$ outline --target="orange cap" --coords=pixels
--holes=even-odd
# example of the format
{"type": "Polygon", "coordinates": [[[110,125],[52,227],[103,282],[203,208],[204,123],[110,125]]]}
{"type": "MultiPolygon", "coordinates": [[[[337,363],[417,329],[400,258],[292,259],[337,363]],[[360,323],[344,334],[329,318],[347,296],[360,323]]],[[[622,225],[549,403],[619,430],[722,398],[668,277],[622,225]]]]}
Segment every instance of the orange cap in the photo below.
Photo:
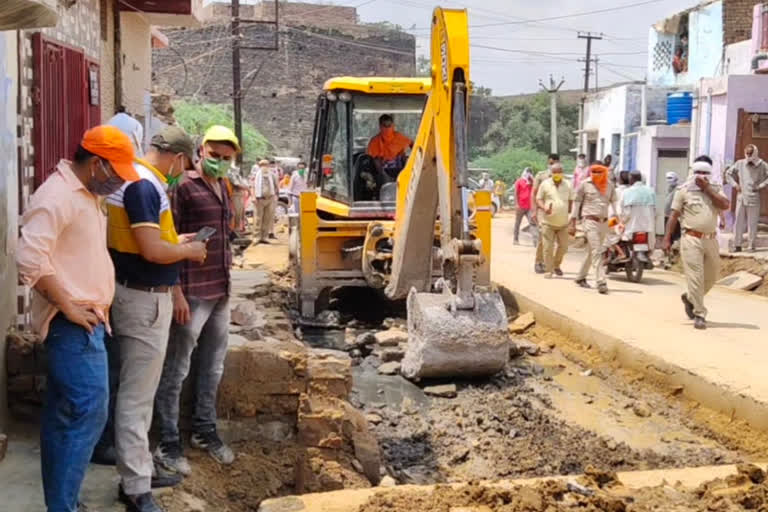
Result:
{"type": "Polygon", "coordinates": [[[125,181],[138,181],[140,177],[134,167],[134,148],[128,136],[114,126],[100,125],[86,131],[82,138],[81,145],[87,151],[107,160],[116,173],[125,181]]]}

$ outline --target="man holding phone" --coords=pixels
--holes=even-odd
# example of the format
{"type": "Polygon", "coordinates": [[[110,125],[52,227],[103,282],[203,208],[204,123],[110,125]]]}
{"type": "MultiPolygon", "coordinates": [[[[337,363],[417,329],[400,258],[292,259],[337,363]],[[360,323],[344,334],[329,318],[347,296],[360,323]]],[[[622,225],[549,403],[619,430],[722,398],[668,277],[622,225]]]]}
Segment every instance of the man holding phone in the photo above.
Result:
{"type": "Polygon", "coordinates": [[[169,345],[162,376],[155,401],[160,441],[154,454],[155,462],[167,470],[186,475],[191,474],[191,468],[183,452],[178,426],[180,397],[183,383],[190,369],[192,351],[197,348],[197,370],[191,446],[207,451],[220,464],[231,464],[235,458],[232,450],[220,440],[216,428],[216,398],[227,350],[230,313],[229,303],[231,255],[230,244],[230,210],[224,177],[240,149],[238,138],[229,128],[215,125],[205,133],[200,150],[201,163],[199,170],[187,173],[188,180],[175,191],[172,200],[175,223],[180,232],[195,232],[208,237],[208,257],[202,266],[186,262],[182,265],[180,284],[174,291],[174,316],[169,345]]]}
{"type": "Polygon", "coordinates": [[[123,186],[107,198],[108,224],[108,248],[115,267],[116,289],[111,311],[114,342],[119,346],[119,379],[115,405],[114,422],[118,472],[121,478],[119,497],[129,512],[156,512],[162,510],[151,495],[154,467],[149,447],[148,432],[151,424],[154,398],[163,368],[173,307],[171,292],[179,277],[179,262],[186,260],[198,265],[206,260],[207,250],[204,242],[191,240],[191,235],[178,235],[174,225],[168,193],[180,182],[186,169],[192,166],[194,155],[194,142],[181,128],[169,126],[153,137],[146,158],[135,160],[134,167],[141,180],[123,186]]]}

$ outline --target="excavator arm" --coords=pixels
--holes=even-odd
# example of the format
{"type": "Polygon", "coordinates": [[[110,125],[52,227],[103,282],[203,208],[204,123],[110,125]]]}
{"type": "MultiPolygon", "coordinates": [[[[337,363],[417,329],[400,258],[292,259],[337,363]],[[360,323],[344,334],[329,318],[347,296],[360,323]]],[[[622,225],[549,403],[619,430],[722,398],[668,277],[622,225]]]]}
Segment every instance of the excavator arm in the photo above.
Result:
{"type": "MultiPolygon", "coordinates": [[[[490,250],[471,228],[468,207],[467,127],[469,80],[469,45],[467,11],[436,8],[432,16],[431,61],[432,85],[411,157],[413,165],[399,175],[391,278],[384,292],[391,298],[408,298],[409,345],[403,364],[402,373],[410,378],[490,374],[500,370],[507,361],[509,351],[506,311],[499,295],[490,290],[487,273],[479,270],[486,265],[490,250]],[[436,294],[432,292],[433,257],[439,258],[442,274],[436,294]],[[439,222],[439,249],[435,250],[435,224],[439,222]]],[[[490,206],[490,197],[478,200],[478,210],[485,201],[490,206]]]]}

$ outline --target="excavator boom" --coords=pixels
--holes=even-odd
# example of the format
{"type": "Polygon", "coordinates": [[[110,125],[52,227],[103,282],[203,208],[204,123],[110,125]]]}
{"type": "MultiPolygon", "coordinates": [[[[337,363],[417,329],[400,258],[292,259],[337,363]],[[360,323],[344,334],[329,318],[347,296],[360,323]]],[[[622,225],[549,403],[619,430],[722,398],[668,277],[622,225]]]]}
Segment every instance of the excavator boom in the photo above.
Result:
{"type": "Polygon", "coordinates": [[[509,349],[506,312],[500,296],[490,289],[488,256],[490,236],[486,232],[486,247],[476,233],[482,220],[489,222],[490,198],[487,193],[478,193],[475,199],[477,206],[476,225],[472,230],[468,208],[467,126],[469,98],[469,48],[467,11],[436,8],[432,16],[431,59],[432,85],[411,155],[412,167],[399,175],[391,277],[385,291],[390,298],[408,298],[409,345],[403,364],[403,374],[412,378],[488,374],[498,372],[506,364],[509,349]],[[432,289],[433,258],[439,259],[442,276],[435,294],[432,289]],[[439,247],[435,247],[435,225],[439,222],[439,247]]]}

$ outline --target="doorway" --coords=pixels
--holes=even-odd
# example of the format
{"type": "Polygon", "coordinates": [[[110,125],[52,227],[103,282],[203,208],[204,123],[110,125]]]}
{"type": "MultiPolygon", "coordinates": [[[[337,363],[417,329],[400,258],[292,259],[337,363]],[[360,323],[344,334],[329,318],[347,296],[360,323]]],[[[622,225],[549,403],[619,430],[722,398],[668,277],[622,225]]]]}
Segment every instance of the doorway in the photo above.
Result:
{"type": "MultiPolygon", "coordinates": [[[[738,115],[738,122],[739,122],[734,153],[734,160],[738,160],[744,157],[744,147],[752,143],[757,147],[760,154],[763,159],[768,159],[768,113],[758,113],[750,112],[740,109],[738,115]]],[[[768,189],[763,189],[761,193],[761,201],[760,222],[764,223],[768,223],[768,189]]],[[[736,202],[736,191],[731,191],[731,211],[735,216],[736,202]]]]}
{"type": "Polygon", "coordinates": [[[656,233],[664,233],[665,229],[664,222],[664,212],[666,204],[667,193],[666,174],[669,172],[675,172],[678,176],[680,184],[686,180],[688,175],[688,150],[684,149],[672,150],[668,149],[658,150],[656,173],[656,233]]]}

